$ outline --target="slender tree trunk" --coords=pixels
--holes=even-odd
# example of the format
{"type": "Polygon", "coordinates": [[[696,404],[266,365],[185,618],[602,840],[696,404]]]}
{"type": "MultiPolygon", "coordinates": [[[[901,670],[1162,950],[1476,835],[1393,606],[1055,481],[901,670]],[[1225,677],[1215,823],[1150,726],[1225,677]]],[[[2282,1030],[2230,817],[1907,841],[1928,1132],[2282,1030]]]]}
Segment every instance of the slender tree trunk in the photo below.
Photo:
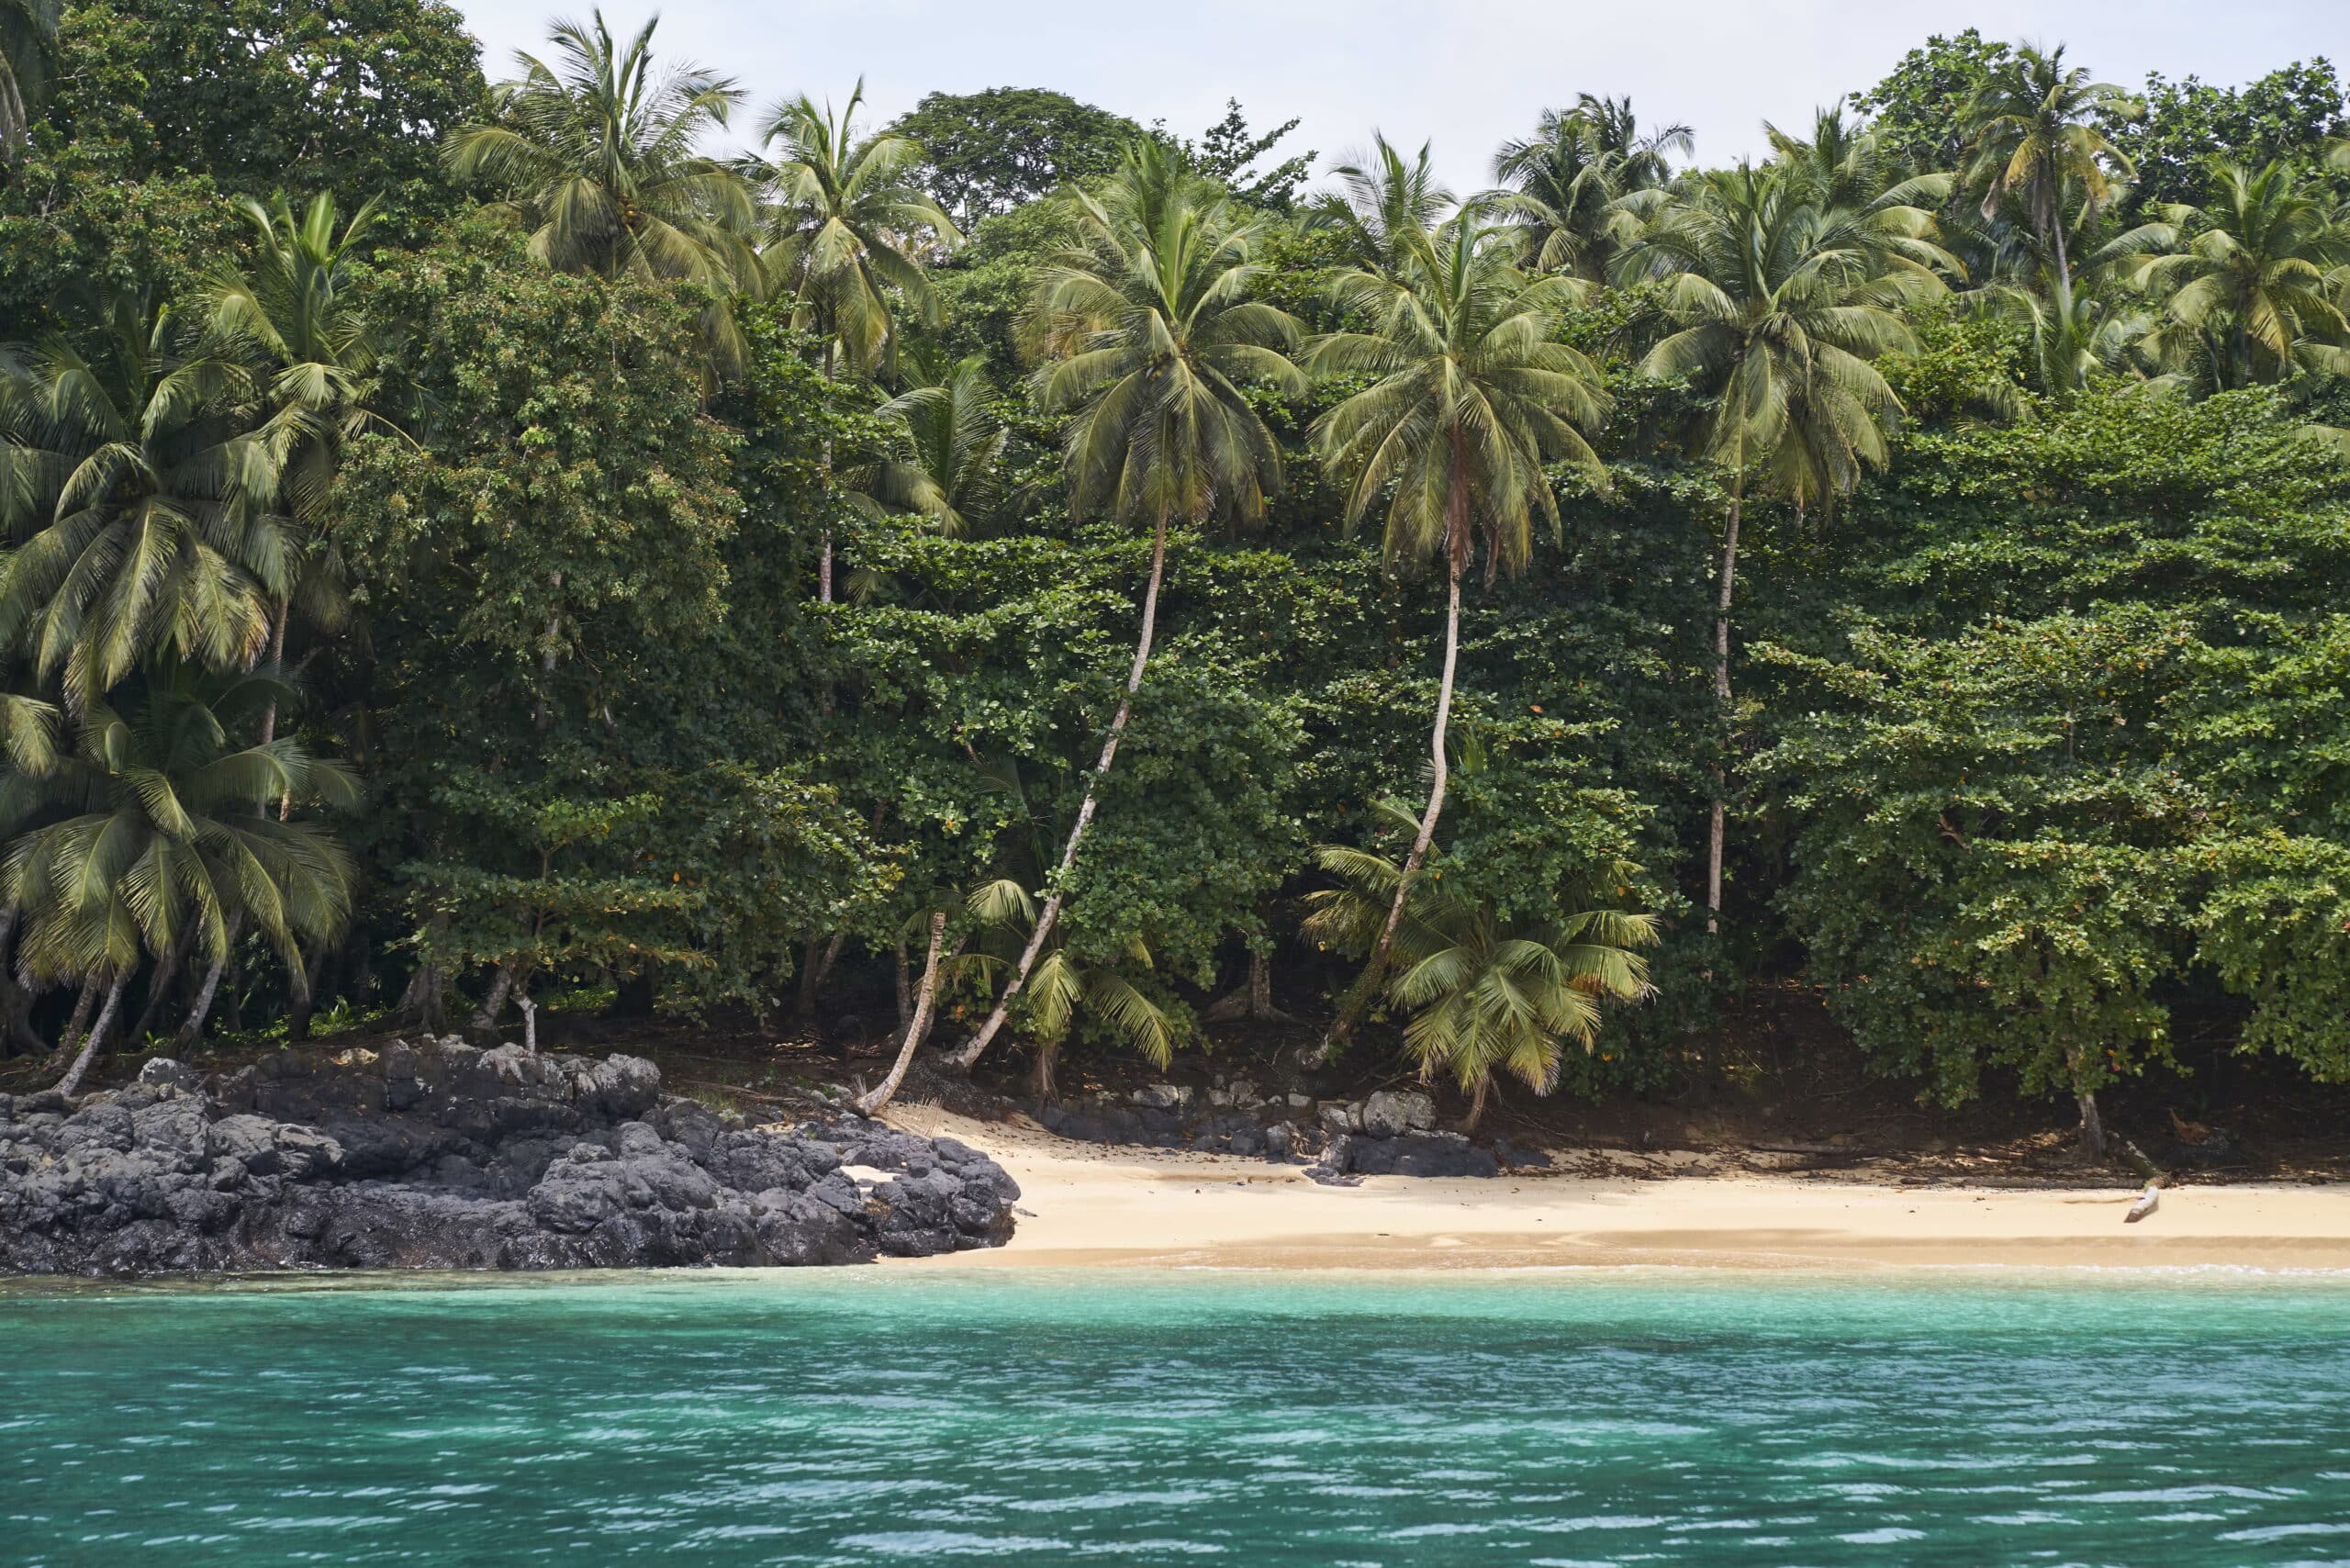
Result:
{"type": "MultiPolygon", "coordinates": [[[[193,1048],[201,1038],[210,1012],[215,1002],[229,960],[225,954],[211,965],[179,1033],[174,1038],[173,1048],[176,1054],[193,1048]]],[[[229,933],[231,949],[237,934],[237,924],[232,920],[229,933]]]]}
{"type": "Polygon", "coordinates": [[[944,909],[932,913],[924,969],[912,1019],[906,1026],[897,1058],[880,1085],[857,1102],[857,1108],[864,1115],[872,1116],[888,1104],[901,1084],[914,1055],[929,1028],[935,997],[944,933],[948,914],[944,909]]]}
{"type": "Polygon", "coordinates": [[[1031,1089],[1033,1096],[1040,1102],[1048,1101],[1056,1097],[1056,1081],[1055,1070],[1060,1045],[1059,1039],[1046,1040],[1040,1039],[1036,1043],[1031,1075],[1031,1089]]]}
{"type": "Polygon", "coordinates": [[[498,1026],[498,1022],[514,988],[515,969],[512,960],[500,963],[496,971],[488,993],[470,1021],[470,1027],[477,1031],[492,1031],[498,1026]]]}
{"type": "Polygon", "coordinates": [[[836,961],[845,939],[845,933],[835,933],[821,947],[812,940],[807,946],[797,1006],[798,1014],[804,1019],[814,1016],[819,991],[836,961]]]}
{"type": "MultiPolygon", "coordinates": [[[[819,603],[829,605],[834,601],[834,536],[828,510],[832,503],[834,466],[834,440],[828,432],[822,446],[822,468],[827,516],[820,532],[819,603]]],[[[827,339],[823,362],[823,374],[828,392],[834,378],[834,341],[827,339]]]]}
{"type": "Polygon", "coordinates": [[[1447,742],[1458,658],[1461,576],[1466,548],[1457,545],[1448,551],[1448,602],[1444,662],[1431,743],[1432,775],[1429,799],[1403,869],[1385,920],[1360,976],[1342,1000],[1339,1011],[1319,1045],[1306,1058],[1307,1066],[1323,1066],[1342,1047],[1369,1004],[1383,974],[1411,889],[1429,852],[1449,780],[1447,742]]]}
{"type": "Polygon", "coordinates": [[[191,933],[185,932],[172,944],[151,977],[149,996],[141,1012],[126,1036],[132,1041],[143,1040],[159,1021],[183,963],[191,933]]]}
{"type": "MultiPolygon", "coordinates": [[[[275,607],[268,649],[268,661],[272,678],[277,678],[283,660],[285,641],[290,612],[290,603],[282,601],[275,607]]],[[[277,716],[277,700],[273,695],[264,711],[260,728],[260,744],[266,745],[274,743],[277,716]]]]}
{"type": "Polygon", "coordinates": [[[310,1025],[315,1008],[317,992],[323,974],[327,952],[323,945],[319,953],[306,961],[288,966],[288,1041],[306,1041],[310,1038],[310,1025]]]}
{"type": "Polygon", "coordinates": [[[912,986],[908,956],[908,945],[901,930],[894,946],[894,993],[897,1019],[901,1030],[909,1025],[913,1005],[912,986]]]}
{"type": "Polygon", "coordinates": [[[2072,283],[2065,235],[2065,220],[2061,192],[2056,202],[2052,227],[2052,240],[2060,284],[2065,298],[2069,301],[2072,292],[2072,283]]]}
{"type": "MultiPolygon", "coordinates": [[[[1097,810],[1099,787],[1109,773],[1145,673],[1153,643],[1158,601],[1163,579],[1168,521],[1162,514],[1155,525],[1150,572],[1142,606],[1140,634],[1124,696],[1116,711],[1058,864],[1056,882],[1066,879],[1097,810]]],[[[1024,986],[1061,911],[1065,894],[1057,885],[1046,901],[1013,976],[984,1025],[969,1044],[945,1059],[959,1071],[970,1069],[1002,1029],[1013,1001],[1024,986]]]]}
{"type": "Polygon", "coordinates": [[[88,1022],[99,991],[104,982],[98,973],[94,972],[85,978],[66,1029],[45,1068],[46,1071],[62,1071],[71,1058],[88,1022]]]}
{"type": "Polygon", "coordinates": [[[1467,1129],[1472,1131],[1477,1127],[1485,1110],[1491,1085],[1490,1074],[1481,1074],[1475,1082],[1471,1108],[1466,1124],[1467,1129]]]}
{"type": "Polygon", "coordinates": [[[1272,1002],[1270,960],[1266,955],[1252,950],[1249,955],[1248,985],[1248,1015],[1255,1020],[1270,1020],[1276,1015],[1272,1002]]]}
{"type": "Polygon", "coordinates": [[[122,993],[129,977],[128,970],[115,972],[108,985],[104,1006],[64,1077],[54,1086],[57,1092],[69,1096],[75,1093],[99,1049],[118,1010],[122,993]]]}
{"type": "MultiPolygon", "coordinates": [[[[1730,618],[1742,506],[1742,465],[1735,476],[1727,523],[1715,621],[1713,689],[1726,724],[1733,705],[1729,671],[1730,618]]],[[[1718,764],[1715,769],[1716,792],[1710,807],[1707,879],[1707,934],[1718,935],[1722,897],[1728,780],[1725,769],[1718,764]]]]}
{"type": "Polygon", "coordinates": [[[2094,1092],[2076,1092],[2080,1114],[2080,1129],[2083,1145],[2092,1157],[2102,1158],[2106,1151],[2106,1141],[2099,1107],[2094,1092]]]}

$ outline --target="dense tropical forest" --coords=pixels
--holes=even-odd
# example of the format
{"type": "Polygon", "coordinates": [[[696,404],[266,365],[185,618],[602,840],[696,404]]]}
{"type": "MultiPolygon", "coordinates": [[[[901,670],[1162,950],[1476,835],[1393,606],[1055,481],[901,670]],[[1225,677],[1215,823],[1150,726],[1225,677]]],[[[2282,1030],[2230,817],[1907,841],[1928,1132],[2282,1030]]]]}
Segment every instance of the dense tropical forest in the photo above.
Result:
{"type": "Polygon", "coordinates": [[[1328,157],[1232,113],[1195,137],[1032,88],[935,95],[886,124],[843,82],[775,100],[662,50],[653,22],[559,24],[532,56],[489,62],[440,0],[0,0],[0,465],[6,1052],[75,1084],[105,1053],[366,1024],[533,1034],[540,1005],[767,1024],[894,998],[895,1085],[915,1052],[1020,1069],[1046,1093],[1065,1053],[1160,1059],[1276,1009],[1313,1021],[1304,1058],[1397,1051],[1482,1108],[1496,1077],[1579,1096],[1658,1085],[1724,1002],[1767,977],[1811,987],[1872,1064],[1944,1104],[1985,1092],[2074,1099],[2094,1144],[2099,1088],[2187,1053],[2261,1052],[2326,1082],[2350,1067],[2350,109],[2331,65],[2295,62],[2249,84],[2106,84],[2060,49],[1936,37],[1808,121],[1768,128],[1768,159],[1710,164],[1685,129],[1577,83],[1491,162],[1491,189],[1448,191],[1414,140],[1328,157]]]}

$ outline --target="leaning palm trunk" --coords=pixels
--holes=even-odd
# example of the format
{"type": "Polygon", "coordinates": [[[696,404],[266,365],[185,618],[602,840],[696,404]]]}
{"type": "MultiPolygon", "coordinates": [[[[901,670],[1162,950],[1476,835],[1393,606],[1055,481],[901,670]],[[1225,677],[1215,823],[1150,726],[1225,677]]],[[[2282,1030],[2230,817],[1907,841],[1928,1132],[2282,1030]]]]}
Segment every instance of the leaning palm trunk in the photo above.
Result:
{"type": "MultiPolygon", "coordinates": [[[[1713,635],[1714,650],[1713,689],[1726,723],[1733,707],[1729,671],[1729,626],[1740,521],[1743,470],[1734,477],[1728,516],[1713,635]]],[[[1722,896],[1726,818],[1727,773],[1722,765],[1715,767],[1716,793],[1710,808],[1707,864],[1707,935],[1718,935],[1722,896]]]]}
{"type": "Polygon", "coordinates": [[[227,934],[228,939],[221,955],[212,964],[185,1020],[174,1041],[174,1049],[183,1051],[193,1048],[201,1038],[241,925],[241,914],[231,916],[227,934]]]}
{"type": "MultiPolygon", "coordinates": [[[[1138,644],[1123,698],[1114,715],[1058,864],[1057,879],[1066,879],[1096,812],[1100,786],[1110,770],[1148,662],[1154,637],[1156,610],[1163,578],[1167,537],[1167,519],[1161,514],[1155,528],[1150,572],[1143,602],[1138,644]]],[[[1021,992],[1056,924],[1064,902],[1064,892],[1057,886],[1045,902],[1010,981],[982,1027],[969,1044],[946,1058],[949,1066],[967,1071],[982,1055],[1005,1023],[1012,1002],[1021,992]]]]}
{"type": "Polygon", "coordinates": [[[913,1058],[928,1030],[933,1012],[947,913],[944,909],[932,913],[925,965],[912,1017],[906,1026],[899,1053],[890,1070],[879,1086],[857,1102],[858,1112],[870,1117],[888,1104],[901,1084],[913,1058]]]}
{"type": "Polygon", "coordinates": [[[105,1039],[118,1012],[129,974],[127,969],[115,971],[107,987],[105,1003],[65,1075],[55,1086],[55,1092],[69,1096],[75,1093],[105,1039]]]}
{"type": "Polygon", "coordinates": [[[66,1029],[46,1066],[48,1071],[61,1071],[72,1058],[87,1025],[99,991],[103,982],[100,975],[94,971],[85,978],[66,1029]]]}
{"type": "Polygon", "coordinates": [[[1429,799],[1396,885],[1390,909],[1360,976],[1347,994],[1325,1037],[1306,1059],[1308,1066],[1323,1066],[1343,1047],[1379,987],[1412,887],[1429,852],[1445,798],[1449,778],[1447,740],[1457,665],[1463,547],[1448,550],[1449,581],[1445,656],[1431,743],[1432,775],[1429,799]]]}

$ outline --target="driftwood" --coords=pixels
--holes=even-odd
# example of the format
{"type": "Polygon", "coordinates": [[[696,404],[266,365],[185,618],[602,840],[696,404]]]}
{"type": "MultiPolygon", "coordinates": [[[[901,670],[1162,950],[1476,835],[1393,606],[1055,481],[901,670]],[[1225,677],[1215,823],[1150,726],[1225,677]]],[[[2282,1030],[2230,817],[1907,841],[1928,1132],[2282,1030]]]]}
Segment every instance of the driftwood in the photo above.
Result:
{"type": "Polygon", "coordinates": [[[2150,1182],[2133,1203],[2124,1216],[2124,1223],[2137,1223],[2155,1212],[2160,1201],[2160,1185],[2158,1182],[2150,1182]]]}

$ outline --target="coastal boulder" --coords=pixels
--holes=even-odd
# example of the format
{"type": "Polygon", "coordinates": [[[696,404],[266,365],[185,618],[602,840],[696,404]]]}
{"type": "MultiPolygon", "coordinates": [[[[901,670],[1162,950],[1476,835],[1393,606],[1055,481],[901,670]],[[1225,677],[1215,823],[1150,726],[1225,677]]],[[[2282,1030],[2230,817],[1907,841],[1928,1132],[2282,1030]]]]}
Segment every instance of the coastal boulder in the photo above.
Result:
{"type": "Polygon", "coordinates": [[[1018,1185],[989,1158],[952,1139],[925,1140],[850,1114],[757,1129],[689,1101],[663,1097],[655,1065],[633,1056],[593,1059],[430,1039],[329,1057],[290,1051],[265,1058],[205,1091],[192,1069],[160,1058],[130,1087],[70,1103],[55,1095],[0,1097],[0,1270],[39,1273],[117,1274],[297,1268],[525,1269],[838,1263],[999,1245],[1010,1237],[1018,1185]]]}

